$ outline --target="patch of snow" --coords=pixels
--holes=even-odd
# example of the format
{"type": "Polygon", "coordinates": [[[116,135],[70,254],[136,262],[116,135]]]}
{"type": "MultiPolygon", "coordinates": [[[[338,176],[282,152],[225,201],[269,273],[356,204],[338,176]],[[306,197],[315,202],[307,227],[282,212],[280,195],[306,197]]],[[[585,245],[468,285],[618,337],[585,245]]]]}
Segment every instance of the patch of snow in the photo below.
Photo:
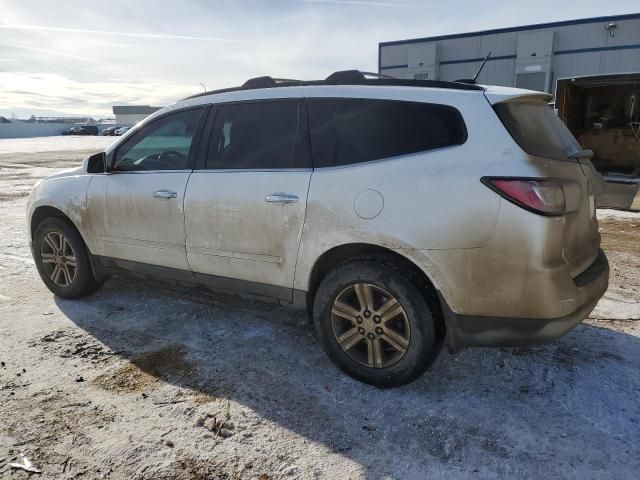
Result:
{"type": "Polygon", "coordinates": [[[609,218],[622,219],[640,220],[640,212],[634,212],[621,210],[607,209],[597,209],[597,219],[605,219],[609,218]]]}
{"type": "Polygon", "coordinates": [[[608,290],[600,301],[590,316],[592,318],[618,320],[640,320],[640,300],[624,297],[608,290]]]}

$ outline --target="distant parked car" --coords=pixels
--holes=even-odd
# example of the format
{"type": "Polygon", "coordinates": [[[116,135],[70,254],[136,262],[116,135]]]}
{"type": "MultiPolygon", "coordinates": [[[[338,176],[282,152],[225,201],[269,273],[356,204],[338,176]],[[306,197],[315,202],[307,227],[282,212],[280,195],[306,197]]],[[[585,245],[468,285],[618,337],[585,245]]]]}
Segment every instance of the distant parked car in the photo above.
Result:
{"type": "Polygon", "coordinates": [[[80,131],[80,127],[73,127],[69,129],[64,131],[62,134],[63,135],[78,135],[80,131]]]}
{"type": "Polygon", "coordinates": [[[77,126],[63,132],[62,135],[98,135],[98,128],[95,126],[77,126]]]}
{"type": "Polygon", "coordinates": [[[132,127],[123,127],[119,128],[114,131],[114,135],[119,136],[120,136],[127,132],[132,127]]]}
{"type": "Polygon", "coordinates": [[[102,135],[105,136],[113,136],[115,135],[115,131],[119,128],[114,126],[115,127],[109,127],[102,130],[102,135]]]}

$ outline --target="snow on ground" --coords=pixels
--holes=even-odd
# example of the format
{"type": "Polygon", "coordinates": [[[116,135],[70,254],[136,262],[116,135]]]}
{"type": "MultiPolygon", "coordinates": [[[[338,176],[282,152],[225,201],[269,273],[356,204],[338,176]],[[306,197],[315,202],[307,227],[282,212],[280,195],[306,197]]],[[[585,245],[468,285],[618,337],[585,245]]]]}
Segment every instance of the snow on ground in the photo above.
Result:
{"type": "Polygon", "coordinates": [[[9,462],[21,462],[21,452],[43,471],[42,479],[304,479],[597,478],[636,479],[640,470],[640,324],[636,313],[640,294],[640,222],[637,217],[599,212],[604,247],[611,264],[611,288],[590,319],[566,336],[548,346],[534,348],[469,349],[455,356],[443,352],[430,371],[412,385],[384,391],[353,381],[336,370],[321,351],[303,314],[280,307],[186,289],[172,289],[150,281],[112,279],[99,293],[78,302],[54,298],[39,280],[29,254],[24,225],[26,191],[42,175],[77,165],[84,156],[105,147],[101,138],[84,139],[71,150],[65,137],[41,141],[41,153],[8,153],[24,147],[0,146],[0,238],[0,478],[26,479],[28,473],[10,469],[9,462]]]}
{"type": "Polygon", "coordinates": [[[113,143],[119,137],[111,136],[61,136],[57,137],[43,137],[27,138],[5,139],[0,140],[0,155],[22,153],[32,153],[51,152],[55,151],[62,152],[91,150],[100,151],[113,143]]]}
{"type": "Polygon", "coordinates": [[[610,218],[635,220],[640,223],[640,212],[626,211],[622,210],[608,209],[601,209],[597,211],[597,215],[598,219],[610,219],[610,218]]]}

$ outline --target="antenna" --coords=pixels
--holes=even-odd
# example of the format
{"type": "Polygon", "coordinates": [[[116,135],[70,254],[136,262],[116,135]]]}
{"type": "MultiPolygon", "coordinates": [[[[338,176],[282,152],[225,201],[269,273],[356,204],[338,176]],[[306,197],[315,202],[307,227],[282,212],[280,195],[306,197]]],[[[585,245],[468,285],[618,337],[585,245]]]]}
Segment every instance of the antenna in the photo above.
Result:
{"type": "Polygon", "coordinates": [[[482,63],[472,79],[459,79],[454,82],[456,82],[468,84],[476,84],[476,81],[478,77],[483,69],[486,63],[489,59],[492,54],[491,50],[484,59],[482,63]]]}
{"type": "Polygon", "coordinates": [[[486,63],[492,54],[492,51],[490,51],[486,56],[481,65],[477,71],[473,78],[473,83],[476,83],[476,81],[479,75],[483,69],[486,63]]]}

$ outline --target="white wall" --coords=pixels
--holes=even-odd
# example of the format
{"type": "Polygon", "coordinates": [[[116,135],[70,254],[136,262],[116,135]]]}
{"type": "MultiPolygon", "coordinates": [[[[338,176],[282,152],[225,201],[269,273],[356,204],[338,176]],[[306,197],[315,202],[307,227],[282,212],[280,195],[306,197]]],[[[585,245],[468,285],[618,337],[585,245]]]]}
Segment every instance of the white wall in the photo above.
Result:
{"type": "Polygon", "coordinates": [[[116,123],[121,125],[132,126],[146,118],[149,114],[116,114],[116,123]]]}
{"type": "Polygon", "coordinates": [[[12,123],[0,123],[0,138],[23,138],[60,135],[64,131],[74,126],[63,123],[30,123],[14,122],[12,123]]]}

